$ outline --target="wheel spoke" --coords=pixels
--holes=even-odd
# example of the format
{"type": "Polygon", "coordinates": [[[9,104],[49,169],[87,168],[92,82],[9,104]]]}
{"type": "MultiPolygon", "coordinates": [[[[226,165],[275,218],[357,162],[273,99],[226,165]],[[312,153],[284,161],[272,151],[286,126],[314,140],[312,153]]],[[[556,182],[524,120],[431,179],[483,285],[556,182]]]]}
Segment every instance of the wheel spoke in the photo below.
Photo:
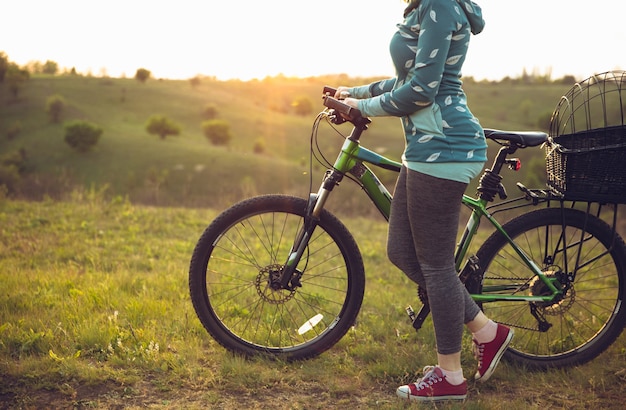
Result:
{"type": "Polygon", "coordinates": [[[271,195],[248,200],[227,210],[208,227],[196,248],[190,269],[190,288],[196,312],[209,333],[227,348],[246,354],[269,353],[294,358],[302,358],[316,355],[329,348],[341,338],[354,322],[359,311],[364,291],[364,279],[363,264],[356,243],[345,227],[335,217],[324,211],[295,271],[301,285],[292,289],[277,289],[277,284],[296,237],[303,225],[306,200],[278,195],[271,195]]]}
{"type": "MultiPolygon", "coordinates": [[[[504,228],[517,244],[542,270],[547,279],[564,292],[562,296],[551,302],[504,302],[482,303],[487,316],[513,327],[515,331],[515,336],[509,348],[508,356],[528,365],[540,367],[566,365],[587,361],[601,353],[621,333],[625,316],[620,307],[624,284],[625,248],[622,240],[615,240],[612,230],[602,221],[577,210],[569,209],[548,208],[523,215],[506,224],[504,228]],[[533,313],[551,326],[546,330],[540,331],[540,323],[533,313]],[[563,219],[567,225],[564,230],[562,224],[563,219]]],[[[482,293],[486,295],[492,293],[529,296],[548,296],[552,293],[546,284],[539,278],[524,276],[529,269],[522,259],[500,234],[493,234],[478,252],[481,263],[484,267],[482,293]]]]}

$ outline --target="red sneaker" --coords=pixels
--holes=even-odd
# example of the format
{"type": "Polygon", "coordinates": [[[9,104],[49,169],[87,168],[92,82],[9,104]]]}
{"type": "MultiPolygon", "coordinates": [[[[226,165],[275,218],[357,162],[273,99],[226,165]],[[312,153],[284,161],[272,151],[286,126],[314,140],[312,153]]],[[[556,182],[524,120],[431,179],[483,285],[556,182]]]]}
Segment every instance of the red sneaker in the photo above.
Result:
{"type": "Polygon", "coordinates": [[[467,384],[464,380],[460,385],[453,385],[448,382],[441,369],[437,366],[426,366],[424,369],[424,376],[413,383],[399,387],[396,392],[398,397],[414,401],[426,401],[463,400],[467,397],[467,384]]]}
{"type": "Polygon", "coordinates": [[[492,342],[481,344],[474,340],[474,354],[478,361],[478,368],[475,376],[475,380],[483,382],[489,379],[495,370],[502,356],[506,350],[513,337],[513,331],[504,325],[498,324],[496,336],[492,342]]]}

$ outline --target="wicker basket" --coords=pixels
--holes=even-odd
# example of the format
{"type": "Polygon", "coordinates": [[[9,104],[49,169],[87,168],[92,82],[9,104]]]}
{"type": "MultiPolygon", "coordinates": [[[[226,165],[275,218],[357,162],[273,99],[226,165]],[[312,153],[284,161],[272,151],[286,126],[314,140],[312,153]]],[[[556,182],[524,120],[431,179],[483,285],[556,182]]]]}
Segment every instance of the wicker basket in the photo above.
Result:
{"type": "Polygon", "coordinates": [[[547,186],[556,194],[568,200],[609,203],[626,203],[626,71],[612,71],[593,76],[575,85],[560,101],[552,115],[549,140],[546,146],[547,186]]]}

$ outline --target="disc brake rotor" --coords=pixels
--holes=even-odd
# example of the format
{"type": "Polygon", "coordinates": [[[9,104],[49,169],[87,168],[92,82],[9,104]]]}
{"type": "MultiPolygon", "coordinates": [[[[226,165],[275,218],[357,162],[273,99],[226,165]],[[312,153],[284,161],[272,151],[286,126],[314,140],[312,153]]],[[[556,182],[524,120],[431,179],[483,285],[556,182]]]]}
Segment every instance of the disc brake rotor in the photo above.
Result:
{"type": "Polygon", "coordinates": [[[274,265],[269,265],[261,269],[255,280],[255,285],[257,292],[262,299],[271,304],[279,304],[284,303],[292,299],[295,294],[295,289],[291,290],[287,289],[280,289],[276,290],[272,288],[270,284],[276,281],[281,273],[283,268],[283,265],[273,264],[274,265]]]}
{"type": "MultiPolygon", "coordinates": [[[[575,300],[575,290],[572,283],[569,282],[566,275],[562,273],[560,269],[555,269],[557,270],[546,271],[545,275],[547,279],[552,281],[558,286],[565,290],[564,294],[551,301],[543,302],[534,302],[535,306],[542,311],[543,314],[550,315],[558,315],[563,313],[570,309],[575,300]]],[[[548,296],[552,295],[552,292],[540,277],[536,276],[529,284],[530,296],[548,296]]]]}

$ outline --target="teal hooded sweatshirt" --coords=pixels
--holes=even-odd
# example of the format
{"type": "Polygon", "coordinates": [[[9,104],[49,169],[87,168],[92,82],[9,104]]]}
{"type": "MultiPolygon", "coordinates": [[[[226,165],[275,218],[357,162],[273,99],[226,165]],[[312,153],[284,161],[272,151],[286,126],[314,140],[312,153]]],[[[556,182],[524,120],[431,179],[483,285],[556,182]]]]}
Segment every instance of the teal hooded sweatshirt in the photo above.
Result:
{"type": "Polygon", "coordinates": [[[390,52],[396,77],[349,89],[351,96],[358,99],[358,109],[367,117],[386,116],[398,116],[402,121],[406,145],[403,155],[403,163],[450,163],[485,162],[487,145],[481,125],[468,108],[466,96],[462,88],[461,71],[467,53],[471,35],[480,33],[485,25],[479,5],[467,0],[423,0],[412,3],[408,8],[403,22],[397,25],[397,30],[390,41],[390,52]]]}

